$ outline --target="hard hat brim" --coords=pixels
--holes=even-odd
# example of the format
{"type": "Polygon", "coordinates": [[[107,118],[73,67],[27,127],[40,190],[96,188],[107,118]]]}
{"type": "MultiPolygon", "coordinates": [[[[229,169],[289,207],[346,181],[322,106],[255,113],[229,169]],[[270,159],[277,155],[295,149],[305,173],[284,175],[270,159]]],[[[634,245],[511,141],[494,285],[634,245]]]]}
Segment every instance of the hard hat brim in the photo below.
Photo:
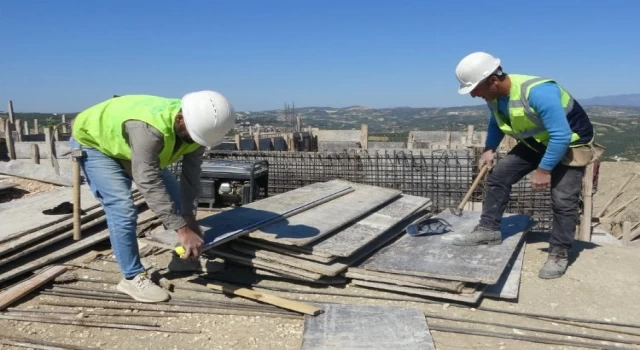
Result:
{"type": "Polygon", "coordinates": [[[458,92],[459,94],[464,95],[469,94],[479,83],[479,82],[469,86],[465,85],[460,85],[458,92]]]}

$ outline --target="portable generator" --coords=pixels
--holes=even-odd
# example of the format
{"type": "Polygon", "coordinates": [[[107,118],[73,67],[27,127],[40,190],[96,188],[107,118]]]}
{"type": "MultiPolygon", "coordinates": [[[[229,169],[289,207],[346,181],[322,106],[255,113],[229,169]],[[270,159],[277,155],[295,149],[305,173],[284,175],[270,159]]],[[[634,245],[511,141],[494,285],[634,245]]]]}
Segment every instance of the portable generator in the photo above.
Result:
{"type": "Polygon", "coordinates": [[[268,163],[266,160],[250,162],[223,160],[204,160],[202,165],[201,180],[201,195],[198,203],[203,203],[208,204],[210,209],[215,205],[243,205],[268,196],[268,173],[269,175],[268,163]]]}

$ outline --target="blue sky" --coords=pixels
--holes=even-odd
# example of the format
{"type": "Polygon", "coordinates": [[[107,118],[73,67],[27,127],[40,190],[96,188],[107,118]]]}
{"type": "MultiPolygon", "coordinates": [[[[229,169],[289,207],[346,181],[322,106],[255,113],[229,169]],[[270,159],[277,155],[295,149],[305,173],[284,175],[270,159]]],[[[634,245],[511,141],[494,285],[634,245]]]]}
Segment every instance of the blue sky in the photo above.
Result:
{"type": "Polygon", "coordinates": [[[640,1],[613,0],[588,3],[576,0],[501,1],[355,0],[294,1],[276,0],[248,1],[237,0],[187,1],[0,0],[0,110],[5,110],[7,101],[12,99],[17,112],[76,112],[115,94],[151,94],[177,98],[193,90],[210,89],[224,93],[240,112],[282,108],[285,101],[298,106],[431,107],[482,104],[481,100],[458,95],[454,69],[460,59],[470,52],[482,50],[500,57],[507,72],[554,77],[577,97],[640,92],[638,16],[640,1]]]}

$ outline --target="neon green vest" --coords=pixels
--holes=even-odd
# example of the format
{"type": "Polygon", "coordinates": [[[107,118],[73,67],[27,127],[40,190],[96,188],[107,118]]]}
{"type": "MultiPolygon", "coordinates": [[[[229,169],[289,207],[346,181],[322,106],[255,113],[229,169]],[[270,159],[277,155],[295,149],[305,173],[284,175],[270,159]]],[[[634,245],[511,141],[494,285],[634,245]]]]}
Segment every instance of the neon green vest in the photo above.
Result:
{"type": "Polygon", "coordinates": [[[145,122],[159,130],[164,136],[164,145],[159,155],[160,167],[164,168],[180,159],[182,155],[196,151],[201,146],[196,143],[191,144],[182,143],[178,150],[174,150],[177,137],[174,130],[175,117],[181,108],[181,101],[177,99],[172,99],[146,95],[127,95],[110,99],[89,108],[78,114],[73,123],[72,134],[79,144],[94,148],[113,158],[131,161],[131,150],[124,135],[124,123],[129,120],[137,120],[145,122]]]}
{"type": "MultiPolygon", "coordinates": [[[[498,108],[498,103],[497,99],[492,100],[489,104],[499,127],[505,134],[514,137],[519,141],[525,143],[524,139],[532,137],[543,145],[547,146],[550,138],[548,131],[546,130],[535,109],[530,106],[528,101],[529,93],[532,87],[547,82],[552,82],[555,80],[526,75],[508,74],[511,84],[509,102],[509,117],[505,116],[498,108]],[[510,123],[505,123],[506,119],[510,123]]],[[[566,114],[573,108],[574,102],[573,97],[560,86],[558,86],[561,92],[561,101],[566,114]]],[[[581,137],[573,131],[570,145],[571,147],[582,146],[576,143],[581,137]]]]}

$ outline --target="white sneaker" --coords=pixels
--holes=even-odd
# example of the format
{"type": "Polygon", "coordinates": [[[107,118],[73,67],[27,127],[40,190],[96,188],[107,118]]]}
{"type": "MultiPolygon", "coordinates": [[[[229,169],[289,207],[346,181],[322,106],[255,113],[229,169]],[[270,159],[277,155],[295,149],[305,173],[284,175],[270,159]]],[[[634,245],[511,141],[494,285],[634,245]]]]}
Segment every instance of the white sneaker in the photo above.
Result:
{"type": "Polygon", "coordinates": [[[122,279],[115,289],[127,294],[137,301],[148,303],[154,303],[166,301],[170,298],[170,295],[163,289],[159,286],[153,283],[145,272],[139,274],[131,280],[122,279]]]}

